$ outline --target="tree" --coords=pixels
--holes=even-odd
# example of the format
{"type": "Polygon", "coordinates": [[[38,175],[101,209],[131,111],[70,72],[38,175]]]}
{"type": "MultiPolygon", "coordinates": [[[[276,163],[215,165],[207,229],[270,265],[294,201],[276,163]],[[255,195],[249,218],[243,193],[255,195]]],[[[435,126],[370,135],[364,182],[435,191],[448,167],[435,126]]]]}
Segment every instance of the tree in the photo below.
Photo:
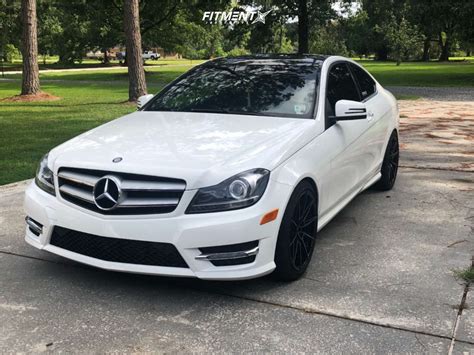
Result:
{"type": "Polygon", "coordinates": [[[348,56],[348,52],[344,40],[342,36],[343,33],[340,28],[342,26],[336,22],[323,27],[317,29],[311,37],[310,48],[311,53],[316,53],[320,54],[348,56]]]}
{"type": "Polygon", "coordinates": [[[368,23],[371,30],[371,36],[366,39],[370,46],[370,50],[375,53],[376,60],[388,60],[389,48],[386,39],[383,33],[375,30],[378,27],[382,27],[386,19],[390,17],[393,10],[394,0],[362,0],[362,9],[368,14],[368,23]]]}
{"type": "Polygon", "coordinates": [[[367,38],[370,38],[372,29],[369,27],[368,20],[368,16],[366,11],[360,10],[355,14],[346,18],[341,20],[342,30],[342,35],[345,40],[346,45],[348,50],[362,56],[363,55],[367,56],[370,52],[370,44],[367,38]]]}
{"type": "Polygon", "coordinates": [[[43,56],[43,64],[46,64],[46,57],[57,53],[58,43],[65,43],[60,38],[63,30],[60,19],[62,14],[60,14],[56,7],[53,5],[52,1],[38,1],[37,7],[38,25],[38,49],[39,55],[43,56]]]}
{"type": "Polygon", "coordinates": [[[39,71],[38,63],[37,59],[38,55],[37,30],[36,7],[36,0],[22,0],[21,8],[22,26],[23,24],[22,37],[22,50],[23,62],[22,85],[21,95],[34,95],[40,92],[39,71]]]}
{"type": "Polygon", "coordinates": [[[429,61],[431,56],[431,42],[438,41],[439,25],[437,18],[443,15],[436,12],[437,8],[433,3],[434,0],[410,0],[410,8],[409,19],[411,23],[416,23],[424,37],[423,44],[423,50],[421,59],[424,61],[429,61]]]}
{"type": "Polygon", "coordinates": [[[297,38],[298,44],[298,53],[309,53],[309,44],[311,41],[311,35],[316,28],[325,26],[335,17],[335,13],[331,6],[336,1],[332,0],[315,0],[311,1],[303,0],[273,0],[272,3],[278,9],[277,13],[284,17],[287,21],[296,17],[298,18],[297,38]]]}
{"type": "Polygon", "coordinates": [[[472,1],[456,0],[452,0],[448,2],[440,1],[434,1],[433,5],[439,15],[435,20],[440,23],[439,41],[441,49],[441,53],[439,59],[441,61],[448,61],[451,54],[452,47],[456,41],[456,39],[464,33],[468,33],[473,34],[474,5],[472,1]]]}
{"type": "Polygon", "coordinates": [[[421,36],[419,34],[417,26],[411,24],[407,19],[407,15],[409,11],[409,7],[405,4],[398,14],[392,13],[388,19],[384,22],[382,26],[377,26],[375,30],[383,34],[392,53],[397,62],[397,66],[401,64],[402,58],[407,56],[416,48],[420,41],[421,36]]]}
{"type": "Polygon", "coordinates": [[[87,9],[89,26],[87,35],[88,39],[88,49],[96,51],[99,50],[104,54],[103,61],[104,65],[110,62],[108,51],[115,46],[124,42],[121,16],[123,9],[117,6],[113,0],[87,0],[87,9]]]}
{"type": "Polygon", "coordinates": [[[141,96],[146,94],[147,90],[143,65],[139,13],[139,7],[138,0],[124,0],[124,27],[126,47],[126,54],[128,67],[129,85],[129,101],[136,101],[141,96]]]}
{"type": "Polygon", "coordinates": [[[298,0],[298,53],[302,54],[309,52],[309,25],[307,1],[305,0],[298,0]]]}
{"type": "Polygon", "coordinates": [[[20,42],[19,40],[21,36],[20,34],[21,30],[19,25],[20,21],[20,2],[16,0],[0,0],[0,54],[2,57],[3,61],[8,61],[9,57],[19,48],[20,42]]]}

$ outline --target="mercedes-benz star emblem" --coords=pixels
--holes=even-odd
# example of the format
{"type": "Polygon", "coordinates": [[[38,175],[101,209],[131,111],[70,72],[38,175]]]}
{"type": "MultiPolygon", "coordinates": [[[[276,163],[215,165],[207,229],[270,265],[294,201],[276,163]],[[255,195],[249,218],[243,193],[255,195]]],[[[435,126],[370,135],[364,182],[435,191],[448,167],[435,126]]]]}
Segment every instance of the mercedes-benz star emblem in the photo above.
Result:
{"type": "Polygon", "coordinates": [[[97,207],[102,210],[111,210],[115,208],[118,204],[120,200],[121,194],[120,181],[116,177],[112,176],[104,176],[96,182],[93,191],[94,201],[97,207]]]}

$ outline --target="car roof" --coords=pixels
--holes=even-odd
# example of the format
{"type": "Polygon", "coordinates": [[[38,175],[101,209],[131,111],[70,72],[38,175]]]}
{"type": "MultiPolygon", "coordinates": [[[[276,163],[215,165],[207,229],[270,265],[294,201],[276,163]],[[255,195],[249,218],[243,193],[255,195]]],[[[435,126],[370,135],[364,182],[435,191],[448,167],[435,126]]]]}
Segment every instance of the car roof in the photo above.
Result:
{"type": "Polygon", "coordinates": [[[247,55],[231,57],[225,57],[217,58],[208,62],[221,65],[231,65],[240,64],[255,63],[253,64],[272,62],[276,63],[295,64],[321,65],[323,61],[330,57],[326,55],[308,54],[255,54],[253,55],[247,55]]]}

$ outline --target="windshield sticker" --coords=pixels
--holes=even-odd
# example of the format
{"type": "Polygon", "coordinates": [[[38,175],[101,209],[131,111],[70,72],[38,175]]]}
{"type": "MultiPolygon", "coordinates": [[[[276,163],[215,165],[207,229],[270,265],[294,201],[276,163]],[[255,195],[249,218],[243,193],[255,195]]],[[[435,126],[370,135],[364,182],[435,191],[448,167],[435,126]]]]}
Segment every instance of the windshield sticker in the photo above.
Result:
{"type": "Polygon", "coordinates": [[[294,112],[299,115],[304,114],[305,114],[306,110],[306,105],[304,104],[300,104],[302,105],[294,105],[294,112]]]}

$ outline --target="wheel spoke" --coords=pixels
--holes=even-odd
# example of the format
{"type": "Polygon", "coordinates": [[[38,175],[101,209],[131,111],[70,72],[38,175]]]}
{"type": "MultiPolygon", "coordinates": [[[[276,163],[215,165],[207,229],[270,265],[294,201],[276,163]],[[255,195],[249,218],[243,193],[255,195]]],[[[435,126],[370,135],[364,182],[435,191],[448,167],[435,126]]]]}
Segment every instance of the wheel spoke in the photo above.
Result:
{"type": "Polygon", "coordinates": [[[302,244],[300,240],[298,244],[299,246],[299,250],[298,248],[299,254],[299,261],[300,261],[298,265],[299,266],[301,266],[304,262],[303,252],[302,249],[302,244]]]}
{"type": "Polygon", "coordinates": [[[304,216],[306,209],[309,204],[305,202],[307,196],[306,194],[302,196],[299,205],[299,221],[301,221],[304,217],[304,216]]]}
{"type": "Polygon", "coordinates": [[[310,240],[314,240],[315,238],[308,233],[303,231],[302,230],[301,234],[306,237],[310,239],[310,240]]]}
{"type": "Polygon", "coordinates": [[[294,241],[293,246],[292,246],[290,251],[291,253],[291,257],[294,263],[295,263],[297,250],[297,238],[295,238],[294,241]]]}
{"type": "Polygon", "coordinates": [[[303,222],[307,217],[313,206],[314,206],[313,202],[314,202],[312,198],[311,197],[311,202],[309,203],[308,204],[303,214],[302,218],[303,222]]]}
{"type": "Polygon", "coordinates": [[[291,241],[289,245],[290,247],[294,244],[297,239],[295,236],[291,241]]]}
{"type": "Polygon", "coordinates": [[[314,216],[304,221],[303,224],[300,225],[301,228],[304,228],[310,225],[316,221],[317,220],[317,216],[314,216]]]}
{"type": "Polygon", "coordinates": [[[308,257],[310,253],[309,252],[307,248],[305,243],[303,241],[301,242],[304,249],[306,253],[306,258],[308,257]]]}

